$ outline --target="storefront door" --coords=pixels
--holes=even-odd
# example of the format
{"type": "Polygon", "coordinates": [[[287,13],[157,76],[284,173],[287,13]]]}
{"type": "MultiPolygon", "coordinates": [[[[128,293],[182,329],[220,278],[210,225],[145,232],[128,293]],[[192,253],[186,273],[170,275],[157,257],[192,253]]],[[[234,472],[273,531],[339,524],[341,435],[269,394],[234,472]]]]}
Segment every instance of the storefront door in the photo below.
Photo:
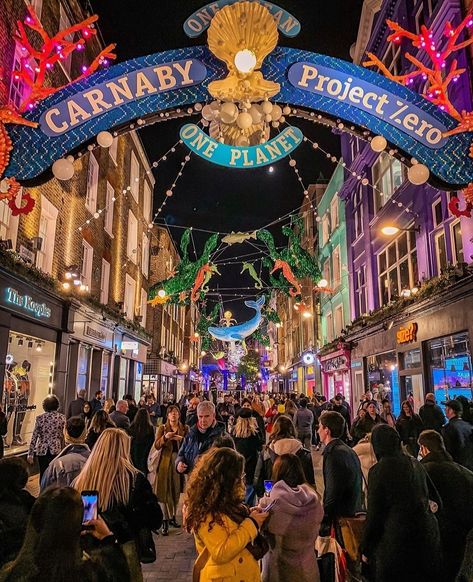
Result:
{"type": "Polygon", "coordinates": [[[401,376],[401,383],[402,395],[403,399],[407,399],[410,393],[412,393],[414,401],[414,409],[417,414],[419,409],[424,403],[424,394],[423,379],[422,374],[415,374],[409,375],[401,376]]]}

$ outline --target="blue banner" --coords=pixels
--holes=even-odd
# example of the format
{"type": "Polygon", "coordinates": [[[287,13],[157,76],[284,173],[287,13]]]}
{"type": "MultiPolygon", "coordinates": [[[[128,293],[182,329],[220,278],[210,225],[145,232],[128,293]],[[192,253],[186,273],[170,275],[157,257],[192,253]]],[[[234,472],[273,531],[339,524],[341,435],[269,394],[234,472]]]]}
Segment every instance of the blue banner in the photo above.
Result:
{"type": "MultiPolygon", "coordinates": [[[[219,0],[202,7],[191,15],[183,24],[184,32],[191,38],[197,37],[207,30],[214,15],[225,6],[233,4],[242,0],[219,0]]],[[[301,24],[297,19],[285,10],[269,2],[262,0],[249,0],[257,2],[267,8],[275,19],[279,30],[282,34],[288,37],[294,37],[298,35],[301,29],[301,24]]]]}
{"type": "Polygon", "coordinates": [[[263,144],[245,147],[222,144],[205,133],[196,124],[185,124],[180,131],[180,137],[189,149],[201,157],[213,163],[231,168],[252,169],[274,163],[287,156],[297,148],[303,140],[303,133],[296,127],[287,127],[275,137],[263,144]]]}

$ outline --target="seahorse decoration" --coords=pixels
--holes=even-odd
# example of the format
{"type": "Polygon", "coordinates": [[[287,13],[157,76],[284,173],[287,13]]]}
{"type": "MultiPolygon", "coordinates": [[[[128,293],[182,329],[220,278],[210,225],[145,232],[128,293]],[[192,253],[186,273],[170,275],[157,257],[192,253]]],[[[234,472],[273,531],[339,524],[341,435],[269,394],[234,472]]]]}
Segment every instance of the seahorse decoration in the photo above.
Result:
{"type": "Polygon", "coordinates": [[[302,291],[299,283],[294,275],[290,266],[285,260],[277,259],[274,264],[271,274],[278,270],[282,270],[282,273],[285,279],[293,286],[289,288],[289,295],[292,297],[296,297],[300,295],[302,291]]]}
{"type": "Polygon", "coordinates": [[[255,282],[255,288],[259,290],[263,289],[263,283],[260,278],[257,274],[253,263],[246,262],[242,262],[242,270],[240,274],[242,274],[246,271],[248,271],[248,273],[255,282]]]}
{"type": "Polygon", "coordinates": [[[0,200],[7,199],[9,208],[10,208],[13,216],[30,213],[36,203],[26,190],[22,196],[19,207],[16,204],[16,198],[21,188],[21,186],[14,177],[1,179],[9,163],[10,157],[10,153],[13,148],[12,141],[8,134],[5,124],[15,124],[36,127],[38,124],[25,119],[10,106],[0,107],[0,200]]]}
{"type": "Polygon", "coordinates": [[[195,302],[199,299],[202,293],[206,293],[208,290],[207,284],[214,273],[220,274],[216,266],[209,263],[207,263],[201,267],[198,272],[191,292],[191,301],[195,302]]]}

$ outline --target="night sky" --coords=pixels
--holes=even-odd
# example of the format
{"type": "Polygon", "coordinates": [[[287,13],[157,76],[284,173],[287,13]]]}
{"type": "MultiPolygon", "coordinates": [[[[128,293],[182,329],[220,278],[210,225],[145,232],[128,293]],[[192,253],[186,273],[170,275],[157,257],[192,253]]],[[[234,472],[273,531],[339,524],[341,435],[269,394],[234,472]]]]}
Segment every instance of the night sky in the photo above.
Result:
{"type": "MultiPolygon", "coordinates": [[[[230,170],[210,163],[193,155],[184,173],[161,215],[171,227],[174,238],[178,241],[183,231],[171,225],[179,225],[222,232],[255,230],[264,226],[300,206],[303,198],[301,188],[287,159],[275,164],[273,174],[266,168],[250,170],[230,170]]],[[[106,43],[117,42],[118,61],[174,48],[206,43],[206,33],[195,39],[187,38],[181,25],[193,12],[206,4],[205,0],[133,0],[129,2],[113,0],[92,0],[93,9],[100,15],[99,25],[106,43]]],[[[302,23],[301,33],[293,39],[280,35],[278,44],[314,51],[349,60],[349,48],[356,40],[362,0],[333,0],[321,2],[312,0],[277,0],[277,4],[291,13],[302,23]]],[[[185,123],[198,120],[198,116],[142,128],[140,133],[151,161],[161,157],[177,140],[180,127],[185,123]]],[[[312,149],[309,144],[302,144],[294,154],[305,185],[313,184],[322,174],[329,179],[334,166],[326,160],[323,154],[312,149]]],[[[181,161],[188,152],[185,146],[180,146],[168,160],[161,163],[155,175],[157,179],[154,195],[155,210],[161,202],[179,170],[181,161]]],[[[291,118],[291,123],[300,127],[307,136],[335,155],[340,156],[339,138],[324,127],[291,118]]],[[[213,277],[210,288],[250,287],[252,281],[246,274],[240,277],[241,266],[221,266],[222,277],[213,277]]],[[[253,247],[245,244],[229,247],[218,259],[222,260],[256,251],[253,247]]],[[[249,315],[238,298],[227,305],[238,318],[249,315]]],[[[208,234],[195,231],[194,238],[197,253],[200,254],[208,234]]],[[[279,244],[285,241],[278,235],[280,225],[271,229],[279,244]]],[[[236,290],[221,293],[246,293],[236,290]]],[[[225,295],[224,300],[233,299],[225,295]]]]}

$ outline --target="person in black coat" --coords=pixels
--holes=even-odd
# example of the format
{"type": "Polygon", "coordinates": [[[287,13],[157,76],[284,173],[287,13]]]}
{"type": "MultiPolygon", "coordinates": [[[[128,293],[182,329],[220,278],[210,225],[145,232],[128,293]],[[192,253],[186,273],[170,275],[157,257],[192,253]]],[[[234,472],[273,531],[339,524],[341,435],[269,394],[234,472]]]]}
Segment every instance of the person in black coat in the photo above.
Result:
{"type": "Polygon", "coordinates": [[[435,395],[432,393],[427,393],[425,399],[425,404],[419,408],[419,415],[423,422],[424,430],[432,429],[440,433],[442,427],[446,422],[445,416],[441,408],[435,402],[435,395]]]}
{"type": "Polygon", "coordinates": [[[148,473],[147,459],[155,438],[155,431],[148,411],[145,407],[138,410],[130,427],[129,433],[131,437],[131,459],[134,466],[138,469],[146,476],[148,473]]]}
{"type": "Polygon", "coordinates": [[[70,401],[67,412],[66,417],[68,419],[75,416],[79,416],[83,413],[84,405],[86,401],[85,399],[86,395],[86,389],[80,389],[77,393],[77,399],[70,401]]]}
{"type": "Polygon", "coordinates": [[[461,404],[458,400],[452,400],[445,403],[446,415],[449,421],[442,429],[442,433],[447,451],[451,454],[453,460],[467,468],[473,471],[473,426],[462,419],[463,408],[461,404]]]}
{"type": "Polygon", "coordinates": [[[0,567],[4,564],[15,559],[23,543],[28,519],[31,509],[35,501],[34,497],[24,489],[28,480],[28,471],[26,461],[17,457],[0,460],[0,567]]]}
{"type": "Polygon", "coordinates": [[[339,517],[347,517],[354,516],[361,507],[362,481],[362,473],[359,459],[355,452],[340,439],[345,434],[345,420],[339,412],[329,411],[320,415],[318,432],[321,443],[325,446],[322,453],[323,458],[324,496],[323,500],[324,510],[324,516],[321,529],[321,535],[326,535],[339,517]]]}
{"type": "Polygon", "coordinates": [[[385,423],[378,411],[377,404],[374,400],[363,404],[361,408],[366,411],[364,414],[359,412],[359,419],[353,423],[351,435],[353,439],[353,444],[356,444],[369,433],[371,433],[374,427],[379,424],[385,423]]]}
{"type": "Polygon", "coordinates": [[[420,416],[414,413],[411,402],[408,400],[404,400],[401,407],[401,412],[396,422],[396,428],[408,453],[417,458],[419,450],[419,446],[417,442],[419,436],[423,429],[423,424],[420,416]]]}
{"type": "Polygon", "coordinates": [[[245,457],[245,474],[246,490],[245,501],[250,507],[254,505],[255,495],[253,483],[255,471],[259,453],[262,447],[263,443],[256,419],[252,414],[252,410],[248,408],[242,407],[238,413],[235,425],[233,427],[232,434],[234,441],[236,450],[245,457]]]}
{"type": "Polygon", "coordinates": [[[473,472],[454,462],[450,454],[446,451],[442,436],[434,430],[425,430],[419,436],[420,453],[422,457],[421,462],[439,493],[442,500],[443,507],[436,515],[439,524],[445,567],[445,582],[453,582],[460,568],[465,549],[467,536],[473,525],[473,472]]]}
{"type": "Polygon", "coordinates": [[[430,510],[429,500],[435,501],[441,511],[442,502],[422,465],[415,459],[403,453],[400,436],[395,429],[387,425],[379,425],[372,430],[371,442],[378,462],[370,469],[368,479],[368,493],[367,516],[361,548],[364,562],[368,564],[370,572],[370,579],[374,582],[443,582],[440,536],[437,520],[430,510]]]}

